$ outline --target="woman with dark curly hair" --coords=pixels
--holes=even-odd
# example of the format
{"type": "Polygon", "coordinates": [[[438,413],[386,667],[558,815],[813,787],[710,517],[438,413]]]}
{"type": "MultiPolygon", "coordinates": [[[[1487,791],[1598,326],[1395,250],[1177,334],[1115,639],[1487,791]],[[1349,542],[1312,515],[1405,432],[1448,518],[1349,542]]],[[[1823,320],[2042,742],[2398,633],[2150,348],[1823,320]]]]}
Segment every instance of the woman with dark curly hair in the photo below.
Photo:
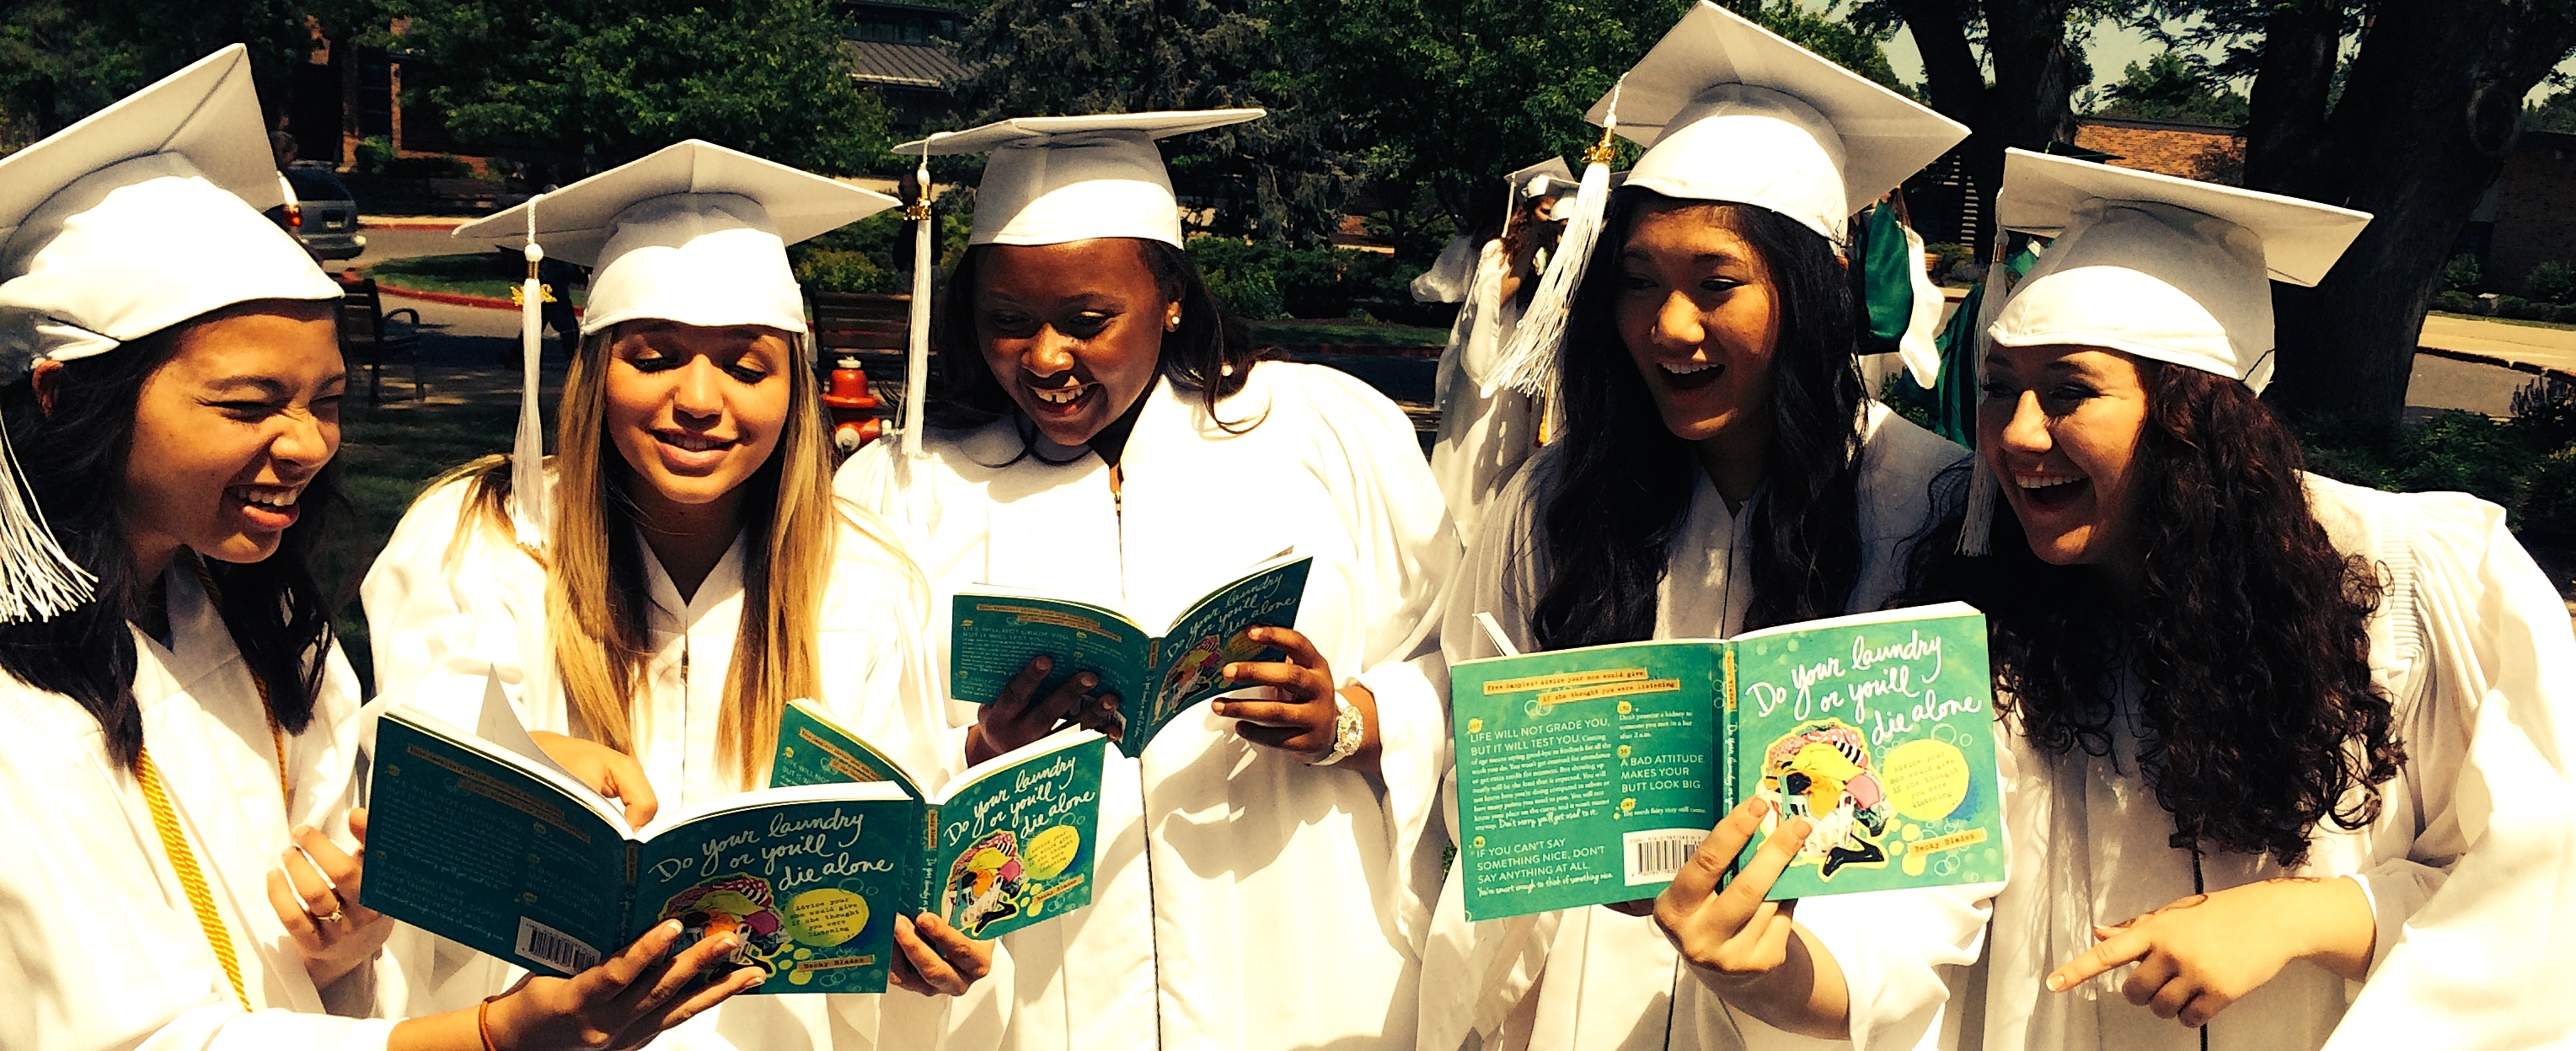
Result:
{"type": "MultiPolygon", "coordinates": [[[[1570,305],[1556,367],[1563,436],[1538,452],[1494,506],[1444,611],[1443,654],[1452,662],[1495,655],[1500,647],[1476,626],[1485,613],[1514,650],[1551,650],[1647,639],[1707,637],[1879,608],[1901,589],[1904,554],[1936,521],[1929,483],[1965,453],[1867,399],[1856,362],[1863,316],[1846,260],[1848,216],[1961,139],[1966,130],[1712,5],[1701,4],[1644,57],[1613,95],[1617,128],[1649,146],[1609,207],[1570,305]]],[[[1425,962],[1422,1048],[1702,1046],[1777,1027],[1829,1038],[1856,1033],[1829,964],[1853,898],[1739,918],[1737,930],[1775,939],[1789,964],[1763,975],[1695,973],[1638,910],[1583,909],[1469,924],[1455,879],[1446,887],[1425,962]]],[[[1949,898],[1922,901],[1954,925],[1912,927],[1961,964],[1973,959],[1978,916],[1949,898]]]]}
{"type": "MultiPolygon", "coordinates": [[[[1014,972],[993,991],[963,999],[951,1043],[1048,1051],[1221,1047],[1247,1050],[1390,1047],[1409,1041],[1416,969],[1411,943],[1438,877],[1438,844],[1424,842],[1445,727],[1436,689],[1409,660],[1426,655],[1432,608],[1458,550],[1410,422],[1394,404],[1346,372],[1266,359],[1213,296],[1184,249],[1179,213],[1155,139],[1255,119],[1258,109],[1014,119],[927,141],[930,152],[992,151],[976,192],[974,228],[930,329],[944,372],[916,458],[885,442],[852,456],[835,482],[840,492],[913,532],[911,547],[945,608],[955,593],[993,584],[1114,605],[1158,621],[1283,550],[1314,559],[1294,624],[1251,629],[1286,659],[1218,664],[1235,691],[1177,715],[1145,743],[1131,736],[1104,774],[1092,905],[1003,937],[1014,972]]],[[[1068,720],[1122,732],[1096,672],[1062,653],[1032,660],[992,704],[954,710],[970,761],[1026,745],[1068,720]]]]}
{"type": "Polygon", "coordinates": [[[2301,1048],[2358,1046],[2557,1046],[2575,1033],[2559,979],[2576,917],[2576,835],[2566,792],[2576,749],[2576,641],[2560,598],[2505,529],[2502,509],[2458,494],[2386,494],[2302,474],[2299,443],[2255,397],[2269,377],[2273,336],[2267,275],[2305,285],[2321,278],[2370,217],[2307,202],[2013,151],[1997,211],[2005,226],[2058,236],[1991,326],[1978,429],[1983,468],[2005,484],[1988,556],[1945,559],[1926,586],[1988,613],[2007,743],[2003,754],[2012,882],[1996,897],[1982,1008],[1985,1048],[2301,1048]]]}

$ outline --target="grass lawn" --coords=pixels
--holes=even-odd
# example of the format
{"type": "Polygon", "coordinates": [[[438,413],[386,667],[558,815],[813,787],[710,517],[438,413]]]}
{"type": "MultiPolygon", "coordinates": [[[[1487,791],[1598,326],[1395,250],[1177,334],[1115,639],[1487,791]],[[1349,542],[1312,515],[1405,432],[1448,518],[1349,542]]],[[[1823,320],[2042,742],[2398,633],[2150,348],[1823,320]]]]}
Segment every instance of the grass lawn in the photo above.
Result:
{"type": "MultiPolygon", "coordinates": [[[[385,285],[418,290],[505,299],[520,285],[525,268],[494,252],[406,257],[368,265],[364,273],[385,285]]],[[[572,289],[572,302],[578,305],[586,302],[586,288],[572,289]]]]}

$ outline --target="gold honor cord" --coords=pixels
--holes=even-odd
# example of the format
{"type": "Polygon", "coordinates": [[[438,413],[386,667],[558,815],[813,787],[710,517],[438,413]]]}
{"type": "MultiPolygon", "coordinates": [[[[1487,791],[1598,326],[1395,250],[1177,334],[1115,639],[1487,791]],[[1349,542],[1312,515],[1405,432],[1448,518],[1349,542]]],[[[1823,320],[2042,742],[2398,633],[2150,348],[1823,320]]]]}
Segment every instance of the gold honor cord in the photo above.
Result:
{"type": "Polygon", "coordinates": [[[227,977],[239,1003],[246,1012],[251,1009],[237,955],[223,921],[217,913],[202,872],[179,824],[157,769],[146,749],[138,753],[136,771],[156,830],[208,944],[227,977]]]}
{"type": "MultiPolygon", "coordinates": [[[[217,913],[205,877],[178,821],[162,778],[147,749],[138,750],[136,773],[157,834],[199,924],[201,932],[228,979],[237,1000],[245,1011],[251,1010],[239,960],[223,920],[217,913]]],[[[266,682],[246,666],[266,715],[278,761],[278,778],[287,818],[292,821],[292,786],[288,774],[283,729],[276,718],[266,682]]],[[[194,567],[199,580],[211,601],[217,596],[214,581],[201,562],[194,567]]]]}

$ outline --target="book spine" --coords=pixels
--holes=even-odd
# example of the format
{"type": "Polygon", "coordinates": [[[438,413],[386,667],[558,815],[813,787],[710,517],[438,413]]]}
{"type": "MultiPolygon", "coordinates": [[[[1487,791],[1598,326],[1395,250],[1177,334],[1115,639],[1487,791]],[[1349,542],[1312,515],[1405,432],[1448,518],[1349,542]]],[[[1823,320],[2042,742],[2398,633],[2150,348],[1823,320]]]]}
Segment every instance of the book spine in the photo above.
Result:
{"type": "MultiPolygon", "coordinates": [[[[623,880],[619,909],[621,924],[622,941],[629,941],[643,934],[643,926],[636,922],[635,908],[641,895],[638,880],[640,844],[629,839],[625,845],[623,880]]],[[[624,947],[622,943],[618,947],[603,947],[603,952],[612,954],[624,947]]]]}
{"type": "Polygon", "coordinates": [[[940,821],[938,805],[925,804],[924,834],[919,851],[919,861],[915,868],[919,874],[913,903],[908,912],[915,915],[924,911],[931,911],[938,902],[932,893],[940,880],[940,874],[936,871],[938,830],[940,821]]]}
{"type": "Polygon", "coordinates": [[[1739,804],[1738,761],[1739,737],[1737,664],[1735,643],[1730,642],[1723,645],[1721,652],[1722,687],[1722,702],[1719,713],[1721,746],[1718,750],[1717,761],[1720,767],[1715,780],[1722,793],[1716,812],[1722,816],[1739,804]]]}

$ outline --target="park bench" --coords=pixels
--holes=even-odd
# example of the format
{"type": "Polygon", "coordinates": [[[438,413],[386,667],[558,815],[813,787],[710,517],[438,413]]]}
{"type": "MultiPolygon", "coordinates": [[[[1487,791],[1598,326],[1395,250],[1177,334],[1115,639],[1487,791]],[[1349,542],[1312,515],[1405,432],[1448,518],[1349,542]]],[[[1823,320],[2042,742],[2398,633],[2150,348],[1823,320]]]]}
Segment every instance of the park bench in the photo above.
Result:
{"type": "Polygon", "coordinates": [[[389,357],[409,357],[411,366],[414,398],[426,400],[426,386],[419,371],[420,317],[415,309],[402,308],[386,313],[382,308],[377,282],[371,278],[341,279],[344,294],[338,309],[338,333],[344,360],[363,362],[368,370],[370,406],[380,404],[381,365],[389,357]],[[388,322],[407,317],[402,328],[388,328],[388,322]]]}
{"type": "Polygon", "coordinates": [[[911,296],[900,294],[817,292],[811,295],[812,329],[819,363],[828,366],[845,357],[857,359],[874,384],[902,384],[908,343],[911,296]]]}

